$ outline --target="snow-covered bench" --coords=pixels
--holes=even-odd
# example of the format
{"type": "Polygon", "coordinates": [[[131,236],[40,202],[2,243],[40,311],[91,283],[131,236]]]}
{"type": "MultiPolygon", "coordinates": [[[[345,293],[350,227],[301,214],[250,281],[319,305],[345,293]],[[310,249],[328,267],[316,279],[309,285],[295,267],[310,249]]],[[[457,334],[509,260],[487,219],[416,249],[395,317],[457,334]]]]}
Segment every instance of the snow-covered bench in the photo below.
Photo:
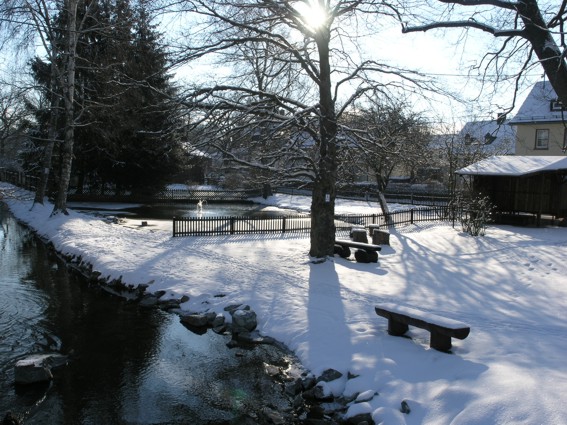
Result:
{"type": "Polygon", "coordinates": [[[408,307],[400,306],[393,303],[385,303],[375,306],[376,315],[377,314],[388,319],[388,334],[398,336],[404,335],[408,330],[408,325],[418,327],[429,331],[431,335],[430,340],[430,347],[439,351],[447,352],[452,348],[451,338],[465,339],[470,334],[470,327],[465,323],[408,307]]]}
{"type": "Polygon", "coordinates": [[[345,258],[349,257],[351,254],[350,248],[356,248],[355,257],[358,262],[377,262],[378,258],[377,252],[381,250],[381,246],[377,245],[349,240],[345,240],[337,239],[335,242],[335,252],[342,257],[345,258]]]}

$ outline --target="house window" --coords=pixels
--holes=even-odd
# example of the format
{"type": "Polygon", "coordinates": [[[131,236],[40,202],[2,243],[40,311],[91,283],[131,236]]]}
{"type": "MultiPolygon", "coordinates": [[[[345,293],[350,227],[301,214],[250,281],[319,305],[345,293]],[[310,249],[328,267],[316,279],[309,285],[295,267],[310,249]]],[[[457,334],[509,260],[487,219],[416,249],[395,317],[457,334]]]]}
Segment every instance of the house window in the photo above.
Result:
{"type": "Polygon", "coordinates": [[[535,149],[538,150],[544,150],[549,148],[549,130],[547,129],[538,129],[536,130],[536,134],[535,149]]]}

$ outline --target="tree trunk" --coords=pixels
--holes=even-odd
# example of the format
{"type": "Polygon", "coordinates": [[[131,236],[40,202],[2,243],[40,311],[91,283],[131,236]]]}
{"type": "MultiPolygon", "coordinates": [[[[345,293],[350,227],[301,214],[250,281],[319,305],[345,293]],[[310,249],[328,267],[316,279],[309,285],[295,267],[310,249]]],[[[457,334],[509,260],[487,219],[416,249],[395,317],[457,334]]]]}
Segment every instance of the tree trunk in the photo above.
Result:
{"type": "Polygon", "coordinates": [[[563,105],[567,105],[567,63],[562,55],[559,47],[553,38],[551,32],[542,16],[538,5],[537,0],[522,0],[517,3],[517,9],[525,26],[525,37],[531,44],[542,65],[551,85],[554,89],[559,99],[563,105]]]}
{"type": "Polygon", "coordinates": [[[43,153],[41,175],[37,186],[34,200],[34,204],[38,203],[42,205],[46,195],[49,175],[51,169],[53,152],[57,130],[58,111],[60,102],[57,88],[58,74],[54,57],[52,57],[51,64],[50,88],[52,97],[50,104],[50,118],[48,126],[47,146],[46,145],[43,153]]]}
{"type": "Polygon", "coordinates": [[[334,209],[336,193],[337,161],[337,148],[336,143],[337,127],[334,102],[332,98],[329,50],[330,35],[329,31],[322,30],[316,41],[318,46],[320,70],[320,80],[319,84],[320,98],[320,133],[318,174],[315,180],[312,196],[311,215],[311,245],[309,254],[313,257],[321,258],[334,255],[335,228],[334,219],[334,209]]]}
{"type": "Polygon", "coordinates": [[[67,193],[70,180],[73,156],[74,132],[74,102],[75,80],[76,51],[78,35],[77,30],[77,8],[78,0],[67,0],[66,5],[69,18],[68,29],[67,62],[66,77],[64,89],[65,123],[65,136],[62,150],[61,171],[61,176],[58,187],[53,213],[54,214],[61,212],[67,215],[67,193]]]}

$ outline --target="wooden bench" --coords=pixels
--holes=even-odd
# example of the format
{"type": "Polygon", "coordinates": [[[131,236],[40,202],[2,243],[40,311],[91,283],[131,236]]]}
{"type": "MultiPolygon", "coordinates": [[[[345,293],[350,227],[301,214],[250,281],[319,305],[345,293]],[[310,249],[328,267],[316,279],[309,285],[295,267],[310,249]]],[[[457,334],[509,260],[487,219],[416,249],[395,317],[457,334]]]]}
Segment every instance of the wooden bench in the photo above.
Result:
{"type": "Polygon", "coordinates": [[[381,250],[381,246],[377,245],[349,240],[335,240],[335,252],[339,255],[344,258],[348,258],[351,254],[350,248],[354,248],[358,250],[355,253],[355,257],[358,262],[377,262],[378,258],[377,252],[381,250]]]}
{"type": "Polygon", "coordinates": [[[403,336],[408,330],[408,325],[418,327],[429,331],[431,335],[430,340],[430,347],[439,351],[448,352],[452,348],[451,338],[465,339],[470,334],[470,327],[465,323],[408,307],[399,306],[392,303],[385,303],[374,307],[377,314],[388,319],[388,334],[396,336],[403,336]]]}

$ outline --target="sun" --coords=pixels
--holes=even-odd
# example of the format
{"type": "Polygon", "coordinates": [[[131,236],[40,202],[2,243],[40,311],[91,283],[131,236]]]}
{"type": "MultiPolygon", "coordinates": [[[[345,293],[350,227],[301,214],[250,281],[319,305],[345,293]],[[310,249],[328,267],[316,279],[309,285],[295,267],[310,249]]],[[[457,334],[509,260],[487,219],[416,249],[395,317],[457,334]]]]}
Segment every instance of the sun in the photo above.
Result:
{"type": "Polygon", "coordinates": [[[312,30],[316,30],[324,26],[327,22],[328,18],[328,14],[326,9],[319,4],[318,0],[307,0],[300,3],[295,6],[296,10],[300,13],[303,23],[312,30]]]}

